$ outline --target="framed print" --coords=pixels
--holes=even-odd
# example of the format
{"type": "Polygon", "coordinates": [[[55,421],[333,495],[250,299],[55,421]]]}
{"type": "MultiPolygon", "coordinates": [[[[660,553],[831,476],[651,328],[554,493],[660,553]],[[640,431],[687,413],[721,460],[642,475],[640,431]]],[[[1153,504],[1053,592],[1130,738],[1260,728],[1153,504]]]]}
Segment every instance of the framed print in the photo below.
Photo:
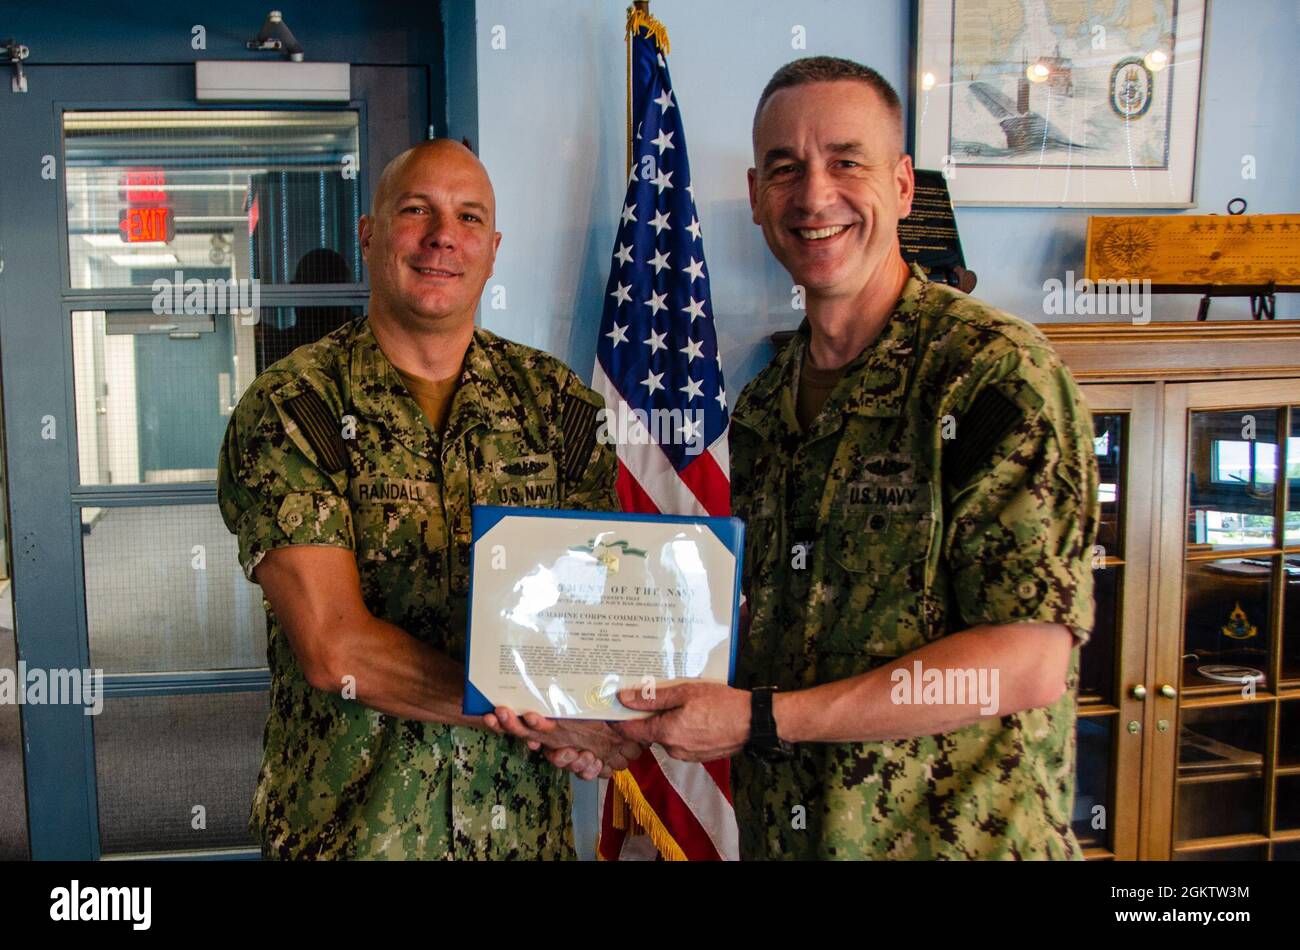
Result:
{"type": "Polygon", "coordinates": [[[1206,0],[1155,0],[1105,5],[1087,0],[918,0],[913,113],[916,166],[943,170],[956,205],[1182,208],[1193,207],[1206,0]]]}

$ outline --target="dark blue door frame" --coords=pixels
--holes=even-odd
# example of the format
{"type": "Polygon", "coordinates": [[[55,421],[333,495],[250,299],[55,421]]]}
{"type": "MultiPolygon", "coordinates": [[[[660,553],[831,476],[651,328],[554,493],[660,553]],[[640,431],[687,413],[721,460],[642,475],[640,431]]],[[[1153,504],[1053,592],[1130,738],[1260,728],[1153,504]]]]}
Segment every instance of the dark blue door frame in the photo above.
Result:
{"type": "MultiPolygon", "coordinates": [[[[232,0],[219,8],[192,0],[125,10],[96,0],[55,0],[5,10],[3,32],[30,47],[27,94],[9,93],[8,68],[0,72],[0,274],[0,383],[3,387],[11,559],[19,656],[31,668],[86,668],[89,664],[85,619],[80,513],[81,506],[212,503],[212,485],[112,486],[93,490],[78,488],[72,377],[71,312],[80,309],[148,309],[152,294],[139,292],[68,293],[59,103],[92,108],[193,108],[193,62],[200,60],[257,60],[269,57],[244,48],[269,9],[257,0],[232,0]],[[193,25],[206,25],[206,48],[195,49],[191,41],[193,25]],[[46,155],[58,162],[52,180],[40,176],[46,155]],[[55,439],[41,438],[47,416],[55,422],[55,439]]],[[[278,0],[277,5],[313,60],[404,66],[406,78],[401,107],[389,106],[363,124],[364,176],[385,156],[435,132],[478,145],[475,0],[405,0],[377,5],[367,0],[336,0],[323,9],[316,0],[278,0]]],[[[99,858],[93,722],[78,706],[23,706],[22,714],[30,853],[35,860],[99,858]]],[[[104,685],[108,697],[266,688],[265,671],[120,677],[104,685]]],[[[263,291],[262,306],[302,304],[339,305],[357,302],[355,288],[313,287],[310,291],[279,295],[263,291]]],[[[353,95],[362,109],[395,75],[354,69],[353,95]]]]}

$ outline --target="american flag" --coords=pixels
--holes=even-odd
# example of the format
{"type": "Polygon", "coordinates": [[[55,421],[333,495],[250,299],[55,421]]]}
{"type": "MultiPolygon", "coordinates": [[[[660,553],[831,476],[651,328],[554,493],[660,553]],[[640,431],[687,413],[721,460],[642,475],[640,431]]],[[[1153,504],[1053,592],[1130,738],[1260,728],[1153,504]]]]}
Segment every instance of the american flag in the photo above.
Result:
{"type": "MultiPolygon", "coordinates": [[[[603,394],[608,411],[634,428],[649,419],[649,430],[618,441],[618,491],[623,510],[695,515],[730,515],[728,412],[700,226],[697,215],[681,117],[666,64],[667,38],[660,23],[635,10],[630,16],[632,83],[633,161],[615,242],[598,342],[593,387],[603,394]]],[[[738,847],[727,760],[704,764],[679,762],[655,746],[608,784],[598,849],[604,860],[653,858],[656,853],[693,860],[737,859],[738,847]],[[628,834],[628,816],[649,835],[628,834]]]]}

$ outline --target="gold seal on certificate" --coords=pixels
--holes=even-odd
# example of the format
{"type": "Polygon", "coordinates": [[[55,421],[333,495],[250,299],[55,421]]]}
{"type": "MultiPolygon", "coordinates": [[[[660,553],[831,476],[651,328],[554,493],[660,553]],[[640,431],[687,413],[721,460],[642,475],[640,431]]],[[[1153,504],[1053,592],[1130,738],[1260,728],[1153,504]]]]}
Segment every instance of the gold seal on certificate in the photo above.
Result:
{"type": "Polygon", "coordinates": [[[617,720],[643,717],[619,703],[616,692],[629,687],[648,691],[671,682],[691,679],[730,683],[733,669],[744,526],[736,519],[477,506],[473,510],[473,541],[464,712],[477,715],[505,705],[518,713],[533,711],[555,718],[617,720]]]}

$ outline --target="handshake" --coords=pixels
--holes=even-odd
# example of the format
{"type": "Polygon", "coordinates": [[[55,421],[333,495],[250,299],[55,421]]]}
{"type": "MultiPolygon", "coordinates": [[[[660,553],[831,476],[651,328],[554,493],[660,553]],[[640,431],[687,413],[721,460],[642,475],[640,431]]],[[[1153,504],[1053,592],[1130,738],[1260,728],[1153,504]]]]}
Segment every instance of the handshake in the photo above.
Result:
{"type": "Polygon", "coordinates": [[[553,720],[531,711],[520,715],[505,707],[497,707],[495,711],[484,716],[485,726],[498,734],[510,735],[525,741],[531,750],[541,749],[549,761],[558,768],[567,769],[585,780],[608,777],[615,771],[623,769],[643,753],[643,746],[637,741],[624,738],[608,723],[597,721],[553,720]]]}
{"type": "Polygon", "coordinates": [[[586,780],[608,776],[639,757],[648,745],[659,742],[670,756],[685,761],[710,761],[731,756],[742,750],[750,735],[751,693],[713,682],[693,682],[661,687],[649,696],[633,688],[619,692],[619,701],[629,709],[652,712],[648,718],[611,723],[585,720],[553,720],[531,711],[520,715],[501,705],[483,717],[485,727],[498,734],[512,736],[526,742],[530,750],[542,750],[550,763],[558,768],[568,770],[586,780]]]}

